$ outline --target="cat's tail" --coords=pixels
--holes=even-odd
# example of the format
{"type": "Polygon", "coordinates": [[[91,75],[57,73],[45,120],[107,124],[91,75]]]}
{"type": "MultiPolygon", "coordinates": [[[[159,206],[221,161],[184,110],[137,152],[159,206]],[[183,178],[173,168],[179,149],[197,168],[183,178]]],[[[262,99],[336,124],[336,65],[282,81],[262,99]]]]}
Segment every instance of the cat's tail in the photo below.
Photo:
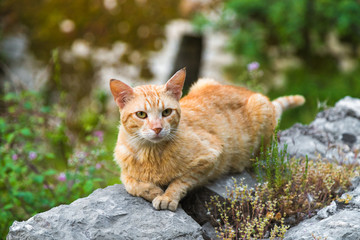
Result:
{"type": "Polygon", "coordinates": [[[281,116],[281,115],[285,110],[303,105],[305,103],[305,99],[303,96],[299,95],[294,95],[290,96],[286,96],[280,97],[272,101],[273,106],[274,104],[276,117],[277,122],[278,122],[281,116]]]}

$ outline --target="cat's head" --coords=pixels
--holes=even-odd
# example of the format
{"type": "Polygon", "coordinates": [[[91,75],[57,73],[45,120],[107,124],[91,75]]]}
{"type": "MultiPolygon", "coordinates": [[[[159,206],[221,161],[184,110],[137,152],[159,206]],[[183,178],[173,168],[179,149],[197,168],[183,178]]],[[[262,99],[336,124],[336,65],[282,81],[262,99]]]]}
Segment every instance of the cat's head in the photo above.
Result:
{"type": "Polygon", "coordinates": [[[156,86],[154,85],[146,85],[133,88],[118,80],[110,79],[110,88],[116,102],[119,107],[121,124],[133,140],[138,141],[142,143],[147,142],[156,143],[172,139],[180,121],[181,111],[179,101],[182,94],[182,90],[186,74],[185,68],[175,73],[165,85],[156,86]]]}

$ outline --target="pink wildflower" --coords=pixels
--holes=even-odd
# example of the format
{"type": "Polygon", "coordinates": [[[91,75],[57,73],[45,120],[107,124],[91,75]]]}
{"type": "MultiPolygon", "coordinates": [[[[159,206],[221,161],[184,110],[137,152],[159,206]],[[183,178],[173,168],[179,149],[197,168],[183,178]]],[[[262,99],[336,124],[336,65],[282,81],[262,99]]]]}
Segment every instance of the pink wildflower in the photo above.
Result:
{"type": "Polygon", "coordinates": [[[37,153],[32,151],[28,153],[30,154],[28,156],[30,160],[34,160],[37,156],[37,153]]]}
{"type": "Polygon", "coordinates": [[[103,142],[104,134],[104,132],[102,131],[96,131],[92,134],[96,137],[97,137],[99,142],[103,142]]]}
{"type": "Polygon", "coordinates": [[[13,154],[12,156],[12,160],[16,161],[18,159],[18,155],[17,154],[13,154]]]}
{"type": "Polygon", "coordinates": [[[252,62],[248,64],[247,67],[247,68],[249,72],[257,70],[260,66],[261,65],[257,62],[252,62]]]}
{"type": "Polygon", "coordinates": [[[101,163],[97,163],[95,167],[96,169],[100,169],[102,166],[102,164],[101,163]]]}
{"type": "Polygon", "coordinates": [[[62,182],[66,181],[66,177],[65,173],[61,172],[63,173],[60,173],[58,177],[57,176],[58,181],[62,182]]]}

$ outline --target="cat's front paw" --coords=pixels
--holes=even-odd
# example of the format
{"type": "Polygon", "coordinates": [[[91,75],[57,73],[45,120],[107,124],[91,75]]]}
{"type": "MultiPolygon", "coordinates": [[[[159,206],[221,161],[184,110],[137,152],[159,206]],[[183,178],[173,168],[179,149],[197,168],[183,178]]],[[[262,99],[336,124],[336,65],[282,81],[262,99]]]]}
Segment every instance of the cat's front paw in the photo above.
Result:
{"type": "Polygon", "coordinates": [[[140,196],[147,200],[151,202],[157,197],[162,195],[165,192],[162,189],[156,186],[152,186],[148,188],[145,188],[142,192],[140,196]]]}
{"type": "Polygon", "coordinates": [[[164,191],[159,187],[151,183],[147,183],[142,182],[135,184],[126,184],[124,183],[126,190],[128,193],[134,196],[141,197],[147,200],[147,201],[152,202],[154,198],[163,194],[164,194],[164,191]]]}
{"type": "Polygon", "coordinates": [[[167,209],[172,211],[176,211],[177,208],[179,203],[179,200],[172,199],[169,197],[165,195],[160,195],[162,196],[157,196],[152,202],[154,208],[158,210],[165,210],[167,209]]]}

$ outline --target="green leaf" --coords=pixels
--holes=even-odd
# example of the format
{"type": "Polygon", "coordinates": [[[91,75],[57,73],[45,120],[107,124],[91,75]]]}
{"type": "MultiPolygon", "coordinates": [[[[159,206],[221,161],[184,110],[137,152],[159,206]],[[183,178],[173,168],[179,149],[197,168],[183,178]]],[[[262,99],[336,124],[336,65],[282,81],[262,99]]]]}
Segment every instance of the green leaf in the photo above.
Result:
{"type": "Polygon", "coordinates": [[[17,97],[16,93],[12,92],[8,93],[7,93],[4,98],[5,102],[6,101],[16,100],[17,98],[17,97]]]}
{"type": "Polygon", "coordinates": [[[5,137],[5,138],[7,142],[8,143],[12,143],[12,142],[15,137],[15,133],[11,133],[9,134],[5,137]]]}
{"type": "Polygon", "coordinates": [[[40,111],[43,113],[49,113],[51,109],[49,106],[44,106],[42,107],[41,107],[40,111]]]}
{"type": "Polygon", "coordinates": [[[20,191],[17,193],[17,197],[22,198],[25,202],[30,203],[30,204],[34,202],[34,197],[33,193],[26,191],[20,191]]]}
{"type": "Polygon", "coordinates": [[[43,173],[44,176],[49,176],[53,175],[57,173],[54,169],[50,169],[48,170],[47,170],[44,172],[43,173]]]}
{"type": "Polygon", "coordinates": [[[90,174],[94,174],[95,170],[96,171],[95,167],[91,166],[90,166],[88,170],[90,174]]]}
{"type": "Polygon", "coordinates": [[[94,187],[94,186],[92,181],[88,181],[84,184],[83,188],[85,193],[88,193],[92,191],[94,187]]]}
{"type": "Polygon", "coordinates": [[[37,121],[39,124],[43,124],[45,121],[46,120],[42,117],[38,117],[37,120],[37,121]]]}
{"type": "Polygon", "coordinates": [[[7,210],[13,208],[13,204],[11,203],[6,204],[3,208],[3,210],[7,210]]]}
{"type": "Polygon", "coordinates": [[[28,101],[27,100],[24,104],[24,108],[28,110],[31,110],[32,108],[32,103],[28,101]]]}
{"type": "Polygon", "coordinates": [[[44,176],[41,175],[37,175],[33,177],[34,182],[38,183],[40,183],[38,184],[43,183],[44,180],[44,176]]]}
{"type": "Polygon", "coordinates": [[[6,128],[6,122],[4,118],[0,117],[0,132],[5,132],[6,128]]]}
{"type": "Polygon", "coordinates": [[[20,130],[20,133],[23,135],[28,137],[32,135],[32,133],[30,129],[28,128],[24,128],[20,130]]]}
{"type": "Polygon", "coordinates": [[[104,180],[101,178],[95,178],[91,180],[94,182],[102,182],[104,180]]]}
{"type": "Polygon", "coordinates": [[[8,112],[11,113],[15,113],[16,111],[16,107],[12,106],[8,107],[8,112]]]}
{"type": "Polygon", "coordinates": [[[50,159],[55,159],[55,154],[53,153],[46,153],[46,155],[45,156],[50,159]]]}

